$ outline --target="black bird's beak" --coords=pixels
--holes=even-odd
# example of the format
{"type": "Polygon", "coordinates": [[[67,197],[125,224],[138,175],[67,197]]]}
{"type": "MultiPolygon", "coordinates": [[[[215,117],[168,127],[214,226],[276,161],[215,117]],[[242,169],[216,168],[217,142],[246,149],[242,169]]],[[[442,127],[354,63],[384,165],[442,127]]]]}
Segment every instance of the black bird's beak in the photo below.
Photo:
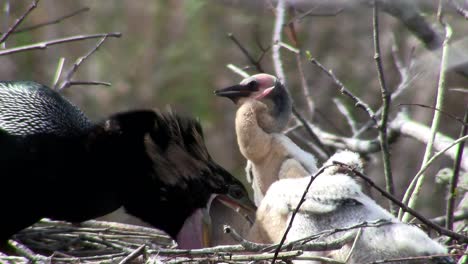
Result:
{"type": "Polygon", "coordinates": [[[229,195],[219,195],[215,198],[217,199],[222,203],[238,213],[239,214],[243,216],[250,224],[254,224],[253,223],[255,219],[255,215],[257,208],[255,205],[248,197],[244,196],[242,198],[238,199],[235,198],[229,195]]]}
{"type": "Polygon", "coordinates": [[[226,88],[215,90],[215,95],[223,97],[226,97],[230,99],[235,103],[236,103],[239,98],[245,97],[249,97],[255,91],[251,89],[248,85],[244,85],[238,84],[237,85],[231,86],[226,88]]]}

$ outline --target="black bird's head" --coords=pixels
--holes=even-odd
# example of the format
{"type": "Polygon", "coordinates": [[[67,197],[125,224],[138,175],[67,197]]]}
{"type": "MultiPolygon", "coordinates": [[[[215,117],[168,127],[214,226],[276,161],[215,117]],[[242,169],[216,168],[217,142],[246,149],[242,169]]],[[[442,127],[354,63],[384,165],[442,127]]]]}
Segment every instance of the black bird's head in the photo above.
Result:
{"type": "Polygon", "coordinates": [[[270,114],[277,122],[280,131],[286,126],[292,111],[292,101],[286,87],[274,76],[264,73],[260,73],[246,78],[236,85],[214,91],[217,96],[226,97],[233,101],[239,107],[244,104],[247,100],[252,99],[260,101],[266,104],[270,110],[270,114]]]}
{"type": "Polygon", "coordinates": [[[208,246],[207,237],[207,228],[209,223],[208,212],[212,200],[217,199],[236,211],[248,213],[256,210],[241,182],[214,161],[207,150],[201,126],[195,119],[181,116],[171,113],[163,113],[151,111],[138,111],[119,114],[105,122],[110,130],[118,130],[120,135],[125,138],[131,138],[132,143],[126,144],[134,148],[139,140],[140,151],[133,149],[128,152],[127,161],[134,163],[136,168],[125,182],[129,183],[128,188],[132,190],[124,200],[124,207],[128,213],[137,217],[165,231],[179,242],[179,246],[192,248],[197,247],[208,246]]]}

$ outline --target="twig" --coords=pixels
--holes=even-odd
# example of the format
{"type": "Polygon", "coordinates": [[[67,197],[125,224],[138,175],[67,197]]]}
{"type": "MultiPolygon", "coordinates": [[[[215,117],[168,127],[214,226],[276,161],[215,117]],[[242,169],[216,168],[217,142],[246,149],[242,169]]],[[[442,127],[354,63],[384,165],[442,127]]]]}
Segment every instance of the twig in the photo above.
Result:
{"type": "MultiPolygon", "coordinates": [[[[10,12],[10,8],[11,8],[10,4],[10,0],[5,0],[3,7],[3,11],[2,30],[4,30],[4,32],[8,31],[9,26],[10,12]]],[[[5,49],[6,47],[6,43],[4,42],[5,43],[0,43],[0,47],[1,49],[5,49]]]]}
{"type": "Polygon", "coordinates": [[[289,22],[291,23],[288,23],[288,27],[291,34],[290,35],[290,39],[299,51],[296,55],[296,63],[300,78],[302,89],[303,94],[306,101],[308,116],[313,116],[315,105],[311,95],[310,94],[310,88],[305,77],[303,63],[301,58],[302,58],[303,53],[301,49],[301,46],[298,40],[295,26],[293,22],[289,22]]]}
{"type": "Polygon", "coordinates": [[[108,82],[98,81],[70,81],[65,83],[65,88],[75,85],[98,85],[111,86],[112,84],[108,82]]]}
{"type": "MultiPolygon", "coordinates": [[[[104,43],[108,36],[106,35],[107,36],[103,36],[101,40],[97,43],[97,45],[92,48],[88,53],[83,56],[78,58],[75,62],[72,67],[68,72],[65,78],[65,79],[60,86],[58,90],[62,90],[72,85],[71,79],[72,77],[76,72],[82,63],[88,58],[95,52],[99,49],[100,46],[104,43]]],[[[104,83],[100,83],[98,84],[102,84],[104,83]]]]}
{"type": "Polygon", "coordinates": [[[21,52],[38,49],[45,49],[50,46],[65,43],[84,40],[88,39],[101,38],[105,36],[110,37],[120,37],[122,33],[116,32],[110,33],[105,33],[85,35],[79,35],[51,40],[41,42],[22,46],[7,49],[0,51],[0,56],[8,55],[11,54],[21,52]]]}
{"type": "MultiPolygon", "coordinates": [[[[379,125],[379,139],[381,147],[382,158],[384,167],[384,173],[386,185],[387,192],[393,195],[395,193],[390,160],[390,154],[387,135],[387,126],[389,110],[391,101],[391,97],[386,85],[382,63],[381,57],[379,31],[379,16],[378,18],[379,10],[378,1],[374,0],[373,15],[373,31],[374,53],[374,58],[376,63],[380,86],[381,90],[382,102],[382,112],[379,125]]],[[[390,202],[390,211],[392,214],[396,214],[396,209],[394,208],[394,204],[390,202]]]]}
{"type": "Polygon", "coordinates": [[[398,105],[401,106],[418,106],[424,108],[426,108],[441,112],[443,114],[455,120],[463,125],[466,125],[467,123],[463,121],[463,119],[456,116],[446,111],[444,111],[435,107],[427,105],[415,103],[402,103],[398,105]]]}
{"type": "Polygon", "coordinates": [[[66,19],[70,18],[77,15],[90,10],[90,8],[88,7],[84,7],[70,13],[62,16],[50,21],[45,22],[30,26],[19,28],[13,31],[12,34],[15,34],[33,30],[46,26],[59,23],[66,19]]]}
{"type": "MultiPolygon", "coordinates": [[[[454,214],[453,214],[455,206],[455,199],[457,195],[457,191],[456,190],[458,182],[459,177],[461,160],[463,156],[463,153],[465,141],[461,141],[457,146],[456,157],[453,164],[453,175],[450,179],[450,184],[448,192],[448,196],[446,212],[446,228],[452,230],[453,230],[454,214]]],[[[464,123],[461,129],[460,134],[460,138],[467,134],[468,126],[466,123],[468,122],[468,106],[465,110],[464,123]]]]}
{"type": "Polygon", "coordinates": [[[313,7],[307,11],[296,16],[289,20],[290,21],[285,24],[289,25],[292,24],[296,22],[299,22],[308,16],[336,16],[344,11],[344,8],[339,9],[336,11],[328,13],[323,12],[319,13],[314,13],[314,12],[317,8],[318,7],[313,7]]]}
{"type": "Polygon", "coordinates": [[[355,102],[355,106],[360,108],[364,110],[369,116],[376,125],[378,123],[377,122],[375,114],[371,108],[365,103],[357,97],[350,92],[344,85],[334,74],[331,70],[326,69],[323,65],[314,58],[310,58],[310,62],[317,66],[320,69],[331,78],[338,87],[341,93],[349,97],[355,102]]]}
{"type": "MultiPolygon", "coordinates": [[[[309,122],[306,122],[312,130],[317,136],[324,145],[330,147],[337,149],[349,149],[349,150],[361,153],[372,153],[380,151],[380,144],[378,139],[360,139],[352,137],[344,137],[338,136],[334,133],[329,133],[323,130],[317,126],[309,122]]],[[[400,123],[403,123],[402,118],[392,121],[390,124],[397,121],[399,123],[390,127],[388,135],[389,143],[393,143],[398,138],[400,134],[398,129],[400,123]]]]}
{"type": "Polygon", "coordinates": [[[124,264],[128,263],[136,258],[142,254],[143,254],[145,249],[146,245],[143,244],[132,252],[119,262],[119,264],[124,264]]]}
{"type": "MultiPolygon", "coordinates": [[[[429,141],[430,133],[430,128],[426,126],[415,121],[411,120],[405,112],[400,112],[396,117],[390,124],[390,129],[396,131],[404,135],[413,138],[425,144],[429,141]]],[[[455,140],[439,132],[436,136],[434,143],[434,150],[440,151],[445,149],[455,140]]],[[[453,149],[448,149],[444,154],[454,160],[456,156],[456,151],[453,149]]],[[[463,159],[461,163],[462,170],[468,171],[468,159],[463,159]]],[[[464,151],[468,151],[466,146],[464,151]]]]}
{"type": "Polygon", "coordinates": [[[39,0],[33,0],[33,1],[29,7],[23,15],[17,19],[13,25],[4,33],[0,39],[0,43],[4,43],[11,34],[21,23],[37,6],[39,0]]]}
{"type": "MultiPolygon", "coordinates": [[[[286,80],[282,64],[280,53],[280,45],[281,39],[282,29],[284,25],[285,11],[286,5],[285,0],[279,0],[276,9],[276,17],[274,25],[273,35],[272,42],[272,55],[274,67],[276,75],[283,84],[287,87],[286,80]]],[[[274,264],[274,259],[273,262],[274,264]]]]}
{"type": "Polygon", "coordinates": [[[452,4],[455,9],[456,9],[457,13],[458,13],[466,19],[468,20],[468,11],[466,10],[460,5],[459,4],[456,0],[449,0],[449,3],[452,4]]]}
{"type": "MultiPolygon", "coordinates": [[[[411,182],[408,188],[409,189],[414,187],[417,183],[417,181],[423,174],[432,163],[435,160],[442,155],[445,151],[463,141],[468,139],[468,135],[463,137],[456,140],[451,144],[449,145],[444,149],[438,152],[431,157],[421,168],[415,176],[411,182]]],[[[409,198],[409,192],[406,192],[402,200],[404,204],[409,198]]],[[[409,217],[405,218],[408,222],[409,218],[409,217]]],[[[403,215],[401,212],[399,215],[403,215]]]]}
{"type": "Polygon", "coordinates": [[[454,238],[454,239],[464,243],[468,242],[468,237],[464,235],[454,232],[438,225],[432,222],[428,219],[423,216],[413,209],[405,205],[392,195],[387,192],[374,183],[370,178],[366,176],[358,170],[353,167],[341,162],[337,161],[333,161],[334,164],[337,164],[347,169],[363,179],[372,187],[379,191],[382,195],[396,204],[404,211],[412,215],[424,224],[429,227],[435,230],[441,234],[454,238]]]}
{"type": "Polygon", "coordinates": [[[305,119],[294,106],[293,106],[292,110],[294,115],[299,121],[303,126],[311,137],[313,141],[318,147],[321,152],[321,156],[328,157],[331,155],[329,150],[325,147],[318,136],[317,136],[309,125],[309,124],[305,119]]]}
{"type": "Polygon", "coordinates": [[[343,116],[346,120],[351,130],[353,135],[355,135],[357,131],[357,125],[351,113],[346,107],[341,100],[337,98],[333,98],[333,102],[334,102],[338,110],[343,116]]]}
{"type": "Polygon", "coordinates": [[[61,74],[62,73],[65,60],[64,56],[63,58],[62,56],[59,60],[56,71],[55,72],[52,84],[53,89],[56,90],[57,90],[57,87],[61,74]]]}
{"type": "Polygon", "coordinates": [[[235,73],[239,75],[244,78],[246,78],[250,76],[248,73],[236,66],[232,64],[227,64],[226,67],[235,73]]]}
{"type": "MultiPolygon", "coordinates": [[[[447,70],[448,62],[448,53],[449,41],[451,37],[452,33],[451,27],[447,24],[445,24],[445,29],[446,35],[443,44],[438,86],[437,91],[436,102],[435,109],[442,109],[445,96],[445,74],[447,70]]],[[[439,111],[435,111],[434,114],[431,127],[431,133],[426,148],[421,166],[421,168],[425,166],[429,159],[432,152],[434,141],[438,130],[440,119],[441,114],[439,111]]],[[[425,175],[421,174],[417,179],[414,189],[408,188],[407,193],[412,192],[410,197],[408,201],[408,206],[412,208],[414,207],[419,196],[423,184],[425,179],[425,175]]],[[[405,213],[402,217],[402,221],[407,222],[409,219],[409,215],[405,213]]]]}
{"type": "MultiPolygon", "coordinates": [[[[395,100],[399,96],[408,88],[411,82],[418,78],[419,74],[416,74],[411,78],[410,72],[412,68],[413,64],[414,49],[411,50],[409,57],[409,61],[406,66],[404,66],[397,54],[398,49],[395,43],[392,47],[392,56],[394,60],[395,65],[398,70],[401,80],[397,87],[391,94],[391,101],[395,100]]],[[[353,137],[358,137],[364,132],[371,128],[374,123],[370,120],[362,126],[353,137]]],[[[381,106],[375,113],[376,117],[382,114],[383,107],[381,106]]]]}
{"type": "Polygon", "coordinates": [[[371,262],[363,263],[366,264],[372,264],[391,263],[432,263],[434,262],[429,260],[434,260],[438,258],[445,257],[461,256],[459,255],[461,254],[444,254],[442,255],[432,255],[424,256],[406,257],[398,258],[384,259],[371,262]],[[423,261],[425,262],[420,262],[423,261]]]}
{"type": "MultiPolygon", "coordinates": [[[[462,220],[467,220],[468,218],[468,211],[462,210],[461,210],[453,213],[453,220],[454,222],[462,220]]],[[[446,223],[446,216],[444,215],[445,216],[441,216],[431,219],[431,221],[439,225],[445,225],[446,223]]]]}
{"type": "Polygon", "coordinates": [[[229,33],[228,36],[237,46],[241,51],[247,58],[252,65],[256,68],[258,72],[263,73],[264,71],[260,63],[260,60],[256,61],[253,57],[247,50],[237,39],[232,33],[229,33]]]}
{"type": "Polygon", "coordinates": [[[321,167],[313,176],[312,175],[309,182],[305,189],[301,198],[298,204],[292,214],[289,221],[288,226],[287,226],[278,246],[275,251],[275,256],[272,261],[272,263],[275,263],[276,258],[283,245],[292,226],[294,219],[298,212],[301,206],[305,201],[306,200],[305,198],[311,185],[315,179],[317,177],[324,172],[324,170],[335,165],[329,165],[321,167]]]}
{"type": "Polygon", "coordinates": [[[352,245],[350,250],[347,255],[344,262],[347,263],[348,263],[349,260],[352,254],[355,249],[357,242],[360,237],[362,233],[362,228],[359,228],[359,229],[352,245]]]}

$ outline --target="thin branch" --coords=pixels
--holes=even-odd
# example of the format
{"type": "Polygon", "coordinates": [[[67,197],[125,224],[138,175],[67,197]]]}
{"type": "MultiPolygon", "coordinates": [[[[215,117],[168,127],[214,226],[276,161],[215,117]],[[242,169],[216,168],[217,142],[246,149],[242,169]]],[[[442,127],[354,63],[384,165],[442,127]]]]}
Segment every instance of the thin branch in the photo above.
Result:
{"type": "MultiPolygon", "coordinates": [[[[454,222],[462,220],[467,220],[468,218],[468,211],[462,210],[461,210],[453,213],[453,220],[454,222]]],[[[431,220],[431,221],[439,225],[445,225],[446,223],[446,217],[445,215],[443,216],[436,217],[432,219],[431,220]]]]}
{"type": "Polygon", "coordinates": [[[364,110],[374,122],[374,124],[377,124],[377,122],[375,114],[371,108],[364,102],[350,92],[344,85],[334,74],[331,70],[326,69],[323,65],[314,58],[310,58],[310,62],[314,64],[315,65],[331,78],[332,78],[333,82],[337,85],[341,93],[349,97],[355,102],[355,106],[360,108],[364,110]]]}
{"type": "Polygon", "coordinates": [[[427,105],[415,103],[402,103],[398,105],[401,106],[418,106],[424,108],[426,108],[441,112],[443,114],[455,120],[463,125],[466,125],[467,123],[463,121],[463,119],[450,113],[446,111],[444,111],[435,107],[427,105]]]}
{"type": "Polygon", "coordinates": [[[57,90],[57,87],[61,74],[62,73],[65,60],[64,56],[63,58],[62,56],[59,60],[56,71],[55,72],[52,84],[53,89],[56,90],[57,90]]]}
{"type": "MultiPolygon", "coordinates": [[[[387,126],[389,110],[391,101],[391,97],[386,85],[383,67],[381,58],[379,30],[379,10],[378,1],[374,0],[373,15],[373,31],[374,53],[374,58],[376,62],[377,69],[381,91],[382,101],[382,112],[379,125],[379,139],[381,147],[382,158],[384,166],[384,173],[386,185],[387,192],[393,195],[395,193],[393,180],[391,166],[389,146],[388,142],[387,133],[387,126]]],[[[397,213],[395,207],[394,209],[394,204],[390,202],[390,212],[393,214],[397,213]]]]}
{"type": "Polygon", "coordinates": [[[313,117],[315,106],[314,102],[310,93],[310,88],[305,77],[304,69],[302,59],[303,52],[302,51],[301,46],[297,37],[297,34],[296,29],[294,23],[288,23],[288,26],[290,34],[290,39],[299,51],[296,55],[296,63],[300,78],[302,89],[303,94],[306,101],[308,115],[313,117]]]}
{"type": "Polygon", "coordinates": [[[292,24],[296,22],[300,22],[305,18],[309,16],[336,16],[343,12],[345,8],[341,8],[336,11],[327,13],[325,12],[320,12],[314,13],[315,10],[316,12],[317,7],[313,7],[307,11],[296,16],[289,20],[290,21],[285,24],[289,25],[292,24]]]}
{"type": "MultiPolygon", "coordinates": [[[[415,188],[415,186],[417,186],[418,179],[420,179],[423,174],[431,164],[432,162],[442,155],[446,151],[459,143],[464,141],[464,140],[468,139],[468,135],[458,139],[444,149],[438,152],[431,157],[421,168],[415,176],[411,182],[408,188],[408,190],[415,188]]],[[[408,201],[410,192],[408,191],[407,191],[404,196],[402,201],[405,203],[408,201]]],[[[400,211],[399,216],[401,215],[404,220],[404,216],[400,211]]],[[[405,220],[409,222],[409,216],[407,216],[405,220]]]]}
{"type": "Polygon", "coordinates": [[[57,24],[67,19],[82,13],[89,11],[91,9],[88,7],[84,7],[70,13],[62,16],[50,21],[45,22],[30,26],[19,28],[12,32],[12,34],[15,34],[33,30],[46,26],[50,25],[57,24]]]}
{"type": "MultiPolygon", "coordinates": [[[[394,60],[395,65],[398,70],[401,79],[396,89],[391,94],[391,101],[395,100],[399,96],[408,88],[410,83],[419,77],[419,74],[416,74],[413,76],[410,75],[413,64],[414,49],[411,50],[408,61],[407,66],[403,66],[403,64],[397,54],[398,49],[395,43],[392,47],[392,56],[394,60]]],[[[370,120],[362,126],[353,137],[358,137],[364,132],[368,130],[374,124],[372,120],[370,120]]],[[[382,105],[375,113],[376,117],[382,114],[383,109],[382,105]]]]}
{"type": "Polygon", "coordinates": [[[456,0],[449,0],[449,3],[456,9],[457,13],[458,13],[466,19],[468,20],[468,11],[461,6],[456,0]]]}
{"type": "Polygon", "coordinates": [[[73,75],[74,75],[82,63],[98,50],[100,46],[104,43],[108,36],[107,35],[103,37],[102,38],[88,53],[83,56],[78,58],[75,62],[72,67],[68,72],[66,76],[64,81],[60,86],[58,90],[62,90],[70,86],[71,86],[72,82],[71,80],[73,75]]]}
{"type": "Polygon", "coordinates": [[[50,46],[60,44],[71,42],[84,40],[88,39],[101,38],[105,36],[110,37],[120,37],[122,33],[118,32],[113,32],[111,33],[105,33],[85,35],[80,35],[45,41],[31,44],[7,49],[0,51],[0,56],[8,55],[11,54],[21,52],[38,49],[45,49],[50,46]]]}
{"type": "Polygon", "coordinates": [[[130,262],[139,256],[143,254],[145,249],[146,245],[143,244],[132,252],[119,262],[119,264],[125,264],[130,262]]]}
{"type": "Polygon", "coordinates": [[[343,103],[342,101],[337,98],[333,98],[333,101],[335,104],[340,113],[341,113],[346,120],[351,130],[353,135],[355,135],[357,132],[357,126],[356,122],[353,118],[352,114],[351,113],[346,107],[343,103]]]}
{"type": "MultiPolygon", "coordinates": [[[[2,30],[4,30],[4,32],[8,31],[9,26],[10,12],[10,8],[11,8],[10,4],[10,0],[5,0],[5,2],[3,6],[3,13],[2,26],[2,30]]],[[[0,43],[0,49],[5,49],[6,47],[6,43],[4,42],[5,43],[0,43]]]]}
{"type": "Polygon", "coordinates": [[[323,152],[321,156],[330,157],[331,155],[330,151],[325,147],[319,137],[317,136],[309,125],[309,124],[306,120],[294,106],[293,105],[292,112],[293,110],[293,115],[296,117],[306,130],[307,132],[310,136],[321,152],[323,152]]]}
{"type": "Polygon", "coordinates": [[[314,175],[310,177],[310,180],[304,191],[302,196],[298,204],[292,214],[289,221],[288,226],[287,226],[278,246],[275,251],[275,254],[272,263],[275,263],[276,258],[278,255],[281,249],[283,244],[284,244],[287,237],[287,235],[292,227],[293,222],[301,206],[305,201],[306,200],[305,198],[308,192],[311,185],[315,179],[317,177],[324,172],[324,170],[335,165],[328,165],[320,168],[314,175]]]}
{"type": "Polygon", "coordinates": [[[232,64],[227,64],[226,67],[235,73],[239,75],[244,78],[246,78],[250,76],[249,74],[240,68],[232,64]]]}
{"type": "Polygon", "coordinates": [[[0,39],[0,43],[4,43],[11,34],[22,22],[37,6],[39,0],[33,0],[33,1],[29,7],[23,15],[17,19],[13,25],[4,33],[0,39]]]}
{"type": "MultiPolygon", "coordinates": [[[[436,103],[435,108],[438,109],[442,109],[445,96],[445,89],[446,91],[445,82],[445,75],[448,68],[448,53],[449,41],[452,35],[452,31],[451,27],[447,24],[445,24],[445,31],[446,35],[443,44],[438,86],[437,89],[436,103]]],[[[426,148],[421,166],[421,168],[425,166],[429,159],[432,152],[434,142],[439,126],[440,118],[441,114],[439,111],[435,111],[434,114],[431,127],[431,132],[429,140],[426,146],[426,148]]],[[[414,207],[419,196],[423,184],[425,179],[425,175],[421,174],[417,179],[414,190],[408,188],[407,193],[412,191],[412,193],[408,201],[408,206],[412,208],[414,207]]],[[[404,214],[402,218],[403,221],[406,222],[410,219],[408,214],[404,214]]]]}
{"type": "Polygon", "coordinates": [[[348,263],[349,260],[351,256],[354,251],[358,240],[361,236],[362,232],[362,228],[359,228],[359,229],[355,238],[352,245],[350,250],[347,255],[344,262],[347,263],[348,263]]]}
{"type": "Polygon", "coordinates": [[[65,83],[65,87],[63,88],[69,87],[75,85],[96,85],[111,86],[112,84],[108,82],[98,81],[70,81],[65,83]]]}
{"type": "Polygon", "coordinates": [[[276,9],[276,17],[274,25],[273,35],[272,42],[272,55],[274,67],[276,75],[283,84],[287,87],[285,75],[281,59],[280,50],[281,46],[280,46],[282,30],[284,25],[285,14],[285,10],[286,6],[285,0],[279,0],[276,9]]]}
{"type": "MultiPolygon", "coordinates": [[[[459,177],[461,160],[463,156],[463,153],[465,141],[464,141],[457,145],[457,152],[456,157],[453,164],[453,175],[450,179],[450,184],[448,194],[447,206],[446,211],[446,219],[447,217],[446,226],[447,229],[453,230],[454,214],[453,214],[455,206],[455,199],[457,195],[457,191],[456,190],[458,182],[459,177]]],[[[465,110],[464,123],[461,129],[460,134],[460,138],[467,134],[468,126],[466,123],[468,122],[468,106],[465,110]]]]}
{"type": "Polygon", "coordinates": [[[256,68],[258,72],[262,73],[265,72],[262,67],[259,59],[258,61],[253,58],[253,57],[247,50],[237,39],[232,33],[229,33],[228,36],[237,46],[246,57],[252,65],[256,68]]]}
{"type": "Polygon", "coordinates": [[[423,216],[413,209],[407,206],[401,202],[396,198],[377,185],[368,177],[353,167],[341,162],[333,161],[334,164],[337,164],[345,168],[366,181],[370,186],[374,188],[378,191],[386,198],[390,200],[397,205],[404,211],[412,215],[424,224],[429,227],[433,229],[443,235],[451,237],[458,241],[466,243],[468,241],[468,237],[464,235],[454,232],[438,225],[432,222],[428,219],[423,216]]]}
{"type": "MultiPolygon", "coordinates": [[[[391,129],[400,133],[405,136],[413,138],[425,144],[429,141],[430,135],[430,128],[424,125],[410,119],[406,113],[400,112],[396,117],[390,124],[391,129]]],[[[455,139],[449,137],[439,132],[436,136],[434,143],[434,150],[441,151],[447,148],[455,139]]],[[[448,149],[444,154],[453,160],[455,160],[456,155],[456,151],[452,149],[448,149]]],[[[462,169],[468,172],[468,159],[463,159],[461,165],[462,169]]],[[[464,151],[468,151],[466,146],[464,151]]]]}

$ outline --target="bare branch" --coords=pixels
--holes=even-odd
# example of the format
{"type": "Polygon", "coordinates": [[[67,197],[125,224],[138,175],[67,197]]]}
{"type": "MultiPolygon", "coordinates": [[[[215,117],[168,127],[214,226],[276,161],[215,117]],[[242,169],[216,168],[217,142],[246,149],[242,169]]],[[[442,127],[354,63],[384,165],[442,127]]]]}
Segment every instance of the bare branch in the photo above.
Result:
{"type": "Polygon", "coordinates": [[[468,11],[461,6],[456,0],[449,0],[448,2],[455,8],[458,13],[466,19],[468,20],[468,11]]]}
{"type": "MultiPolygon", "coordinates": [[[[389,146],[388,142],[387,133],[387,126],[389,110],[391,101],[391,97],[386,85],[383,67],[381,58],[379,30],[379,8],[378,1],[374,0],[373,15],[373,31],[374,53],[374,58],[376,62],[377,69],[381,91],[382,103],[382,112],[380,121],[379,126],[379,139],[381,147],[382,158],[384,167],[384,172],[387,192],[393,195],[395,193],[393,180],[391,167],[389,146]]],[[[393,203],[390,203],[390,212],[395,215],[396,212],[393,203]]]]}
{"type": "Polygon", "coordinates": [[[0,39],[0,43],[4,43],[11,34],[21,23],[37,6],[39,0],[33,0],[33,1],[29,7],[23,15],[19,17],[11,27],[4,33],[0,39]]]}
{"type": "MultiPolygon", "coordinates": [[[[442,51],[442,56],[441,60],[438,85],[437,90],[436,102],[435,109],[442,109],[445,97],[445,89],[446,91],[445,82],[445,75],[448,68],[448,59],[449,41],[452,35],[452,29],[448,24],[444,24],[446,33],[446,36],[444,40],[442,51]]],[[[435,111],[433,117],[431,128],[431,133],[426,148],[421,166],[421,169],[426,166],[432,152],[433,147],[435,139],[439,126],[440,118],[441,114],[439,111],[435,111]]],[[[408,196],[408,193],[412,193],[408,201],[408,206],[413,208],[415,205],[425,179],[425,175],[421,174],[418,178],[413,178],[417,180],[414,186],[414,191],[410,186],[407,190],[405,196],[408,196]]],[[[404,214],[401,219],[405,222],[409,220],[409,214],[404,214]]]]}
{"type": "Polygon", "coordinates": [[[329,150],[325,147],[318,136],[317,136],[309,125],[309,124],[306,120],[299,112],[294,106],[292,110],[295,117],[296,117],[306,130],[307,132],[311,137],[314,143],[315,143],[322,153],[322,156],[328,157],[331,155],[329,150]]]}
{"type": "Polygon", "coordinates": [[[335,104],[340,113],[344,116],[351,130],[353,135],[355,135],[357,131],[357,125],[350,112],[343,103],[342,101],[337,98],[333,98],[333,101],[335,104]]]}
{"type": "MultiPolygon", "coordinates": [[[[399,96],[408,88],[410,83],[416,79],[420,74],[415,74],[411,79],[410,71],[412,68],[413,63],[414,47],[411,51],[408,61],[407,66],[404,66],[397,54],[398,49],[395,43],[392,47],[392,54],[396,68],[397,68],[401,78],[400,82],[397,87],[391,94],[391,101],[395,100],[399,96]]],[[[364,132],[368,130],[374,123],[370,120],[362,126],[353,137],[358,137],[364,132]]],[[[382,105],[375,113],[376,116],[381,115],[383,110],[382,105]]]]}
{"type": "MultiPolygon", "coordinates": [[[[450,184],[448,192],[448,196],[446,212],[446,228],[452,230],[453,230],[454,215],[453,214],[455,206],[455,199],[457,195],[456,189],[458,184],[459,175],[461,162],[463,155],[465,141],[464,141],[457,145],[456,156],[453,165],[453,175],[450,179],[450,184]]],[[[467,134],[468,126],[466,123],[468,122],[468,106],[465,110],[464,123],[461,129],[460,134],[460,138],[464,137],[467,134]]]]}
{"type": "Polygon", "coordinates": [[[75,85],[98,85],[111,86],[112,84],[108,82],[98,81],[65,81],[64,84],[64,88],[62,88],[62,89],[75,85]]]}
{"type": "Polygon", "coordinates": [[[236,66],[232,64],[228,64],[227,66],[226,64],[226,67],[235,73],[239,75],[244,78],[246,78],[250,76],[248,73],[236,66]]]}
{"type": "Polygon", "coordinates": [[[114,32],[110,33],[105,33],[85,35],[79,35],[68,37],[58,39],[50,40],[32,44],[16,47],[0,51],[0,56],[8,55],[11,54],[21,52],[38,49],[45,49],[50,46],[60,44],[84,40],[88,39],[101,38],[105,36],[110,37],[120,37],[122,33],[118,32],[114,32]]]}
{"type": "Polygon", "coordinates": [[[261,73],[265,72],[262,67],[260,61],[261,60],[255,60],[253,57],[247,50],[237,39],[232,33],[229,33],[228,36],[237,46],[246,57],[249,61],[257,70],[257,71],[261,73]]]}
{"type": "Polygon", "coordinates": [[[441,112],[443,114],[462,124],[462,125],[466,125],[466,122],[463,121],[463,119],[450,113],[446,111],[444,111],[435,107],[422,104],[414,103],[401,103],[403,104],[399,104],[399,106],[417,106],[430,109],[441,112]]]}
{"type": "Polygon", "coordinates": [[[279,0],[276,9],[276,17],[275,21],[272,42],[272,55],[274,67],[276,75],[283,84],[287,87],[286,80],[282,64],[280,52],[280,43],[282,39],[281,35],[284,24],[285,12],[286,5],[285,0],[279,0]]]}
{"type": "Polygon", "coordinates": [[[53,89],[56,90],[57,90],[57,87],[61,74],[62,73],[65,60],[64,56],[63,58],[62,56],[59,60],[56,71],[55,72],[52,84],[53,89]]]}
{"type": "Polygon", "coordinates": [[[70,13],[62,16],[50,21],[45,22],[30,26],[24,27],[19,28],[13,31],[12,34],[15,34],[29,31],[37,29],[46,26],[50,25],[57,24],[67,19],[85,12],[89,11],[91,9],[88,7],[84,7],[70,13]]]}
{"type": "Polygon", "coordinates": [[[350,92],[344,85],[334,74],[331,70],[326,69],[323,65],[314,58],[310,58],[310,61],[320,69],[331,78],[338,87],[341,93],[348,96],[349,97],[355,102],[355,106],[360,108],[364,110],[369,116],[373,121],[376,125],[378,123],[377,122],[375,114],[371,108],[365,103],[357,97],[350,92]]]}
{"type": "Polygon", "coordinates": [[[335,161],[333,163],[341,166],[352,172],[357,176],[365,180],[369,185],[377,190],[386,198],[390,200],[397,205],[404,211],[412,215],[424,224],[429,227],[433,229],[443,235],[451,237],[458,241],[466,243],[468,241],[468,237],[464,235],[454,232],[438,225],[432,222],[411,208],[405,205],[392,195],[387,192],[374,183],[371,179],[353,167],[341,162],[335,161]]]}
{"type": "MultiPolygon", "coordinates": [[[[75,62],[71,69],[68,72],[63,83],[60,85],[59,90],[62,90],[72,85],[72,80],[71,82],[72,77],[76,72],[82,63],[94,53],[98,50],[100,46],[104,43],[108,36],[106,34],[97,44],[97,45],[92,48],[88,53],[83,56],[78,58],[75,62]]],[[[100,84],[107,85],[107,83],[97,83],[100,84]]],[[[85,83],[88,84],[92,84],[90,83],[85,83]]]]}
{"type": "MultiPolygon", "coordinates": [[[[429,140],[430,136],[430,128],[417,122],[412,120],[404,113],[399,113],[395,119],[390,123],[390,128],[401,133],[401,134],[415,139],[426,144],[429,140]]],[[[435,150],[440,151],[447,148],[451,144],[449,143],[455,140],[441,133],[437,133],[433,144],[435,150]]],[[[444,153],[453,160],[454,160],[456,156],[456,150],[450,149],[444,153]]],[[[464,159],[461,163],[462,170],[468,171],[468,159],[464,159]]],[[[467,147],[465,147],[464,151],[467,152],[467,147]]]]}
{"type": "Polygon", "coordinates": [[[119,264],[125,264],[130,262],[139,256],[143,254],[145,249],[146,245],[143,244],[132,252],[126,257],[119,262],[119,264]]]}

